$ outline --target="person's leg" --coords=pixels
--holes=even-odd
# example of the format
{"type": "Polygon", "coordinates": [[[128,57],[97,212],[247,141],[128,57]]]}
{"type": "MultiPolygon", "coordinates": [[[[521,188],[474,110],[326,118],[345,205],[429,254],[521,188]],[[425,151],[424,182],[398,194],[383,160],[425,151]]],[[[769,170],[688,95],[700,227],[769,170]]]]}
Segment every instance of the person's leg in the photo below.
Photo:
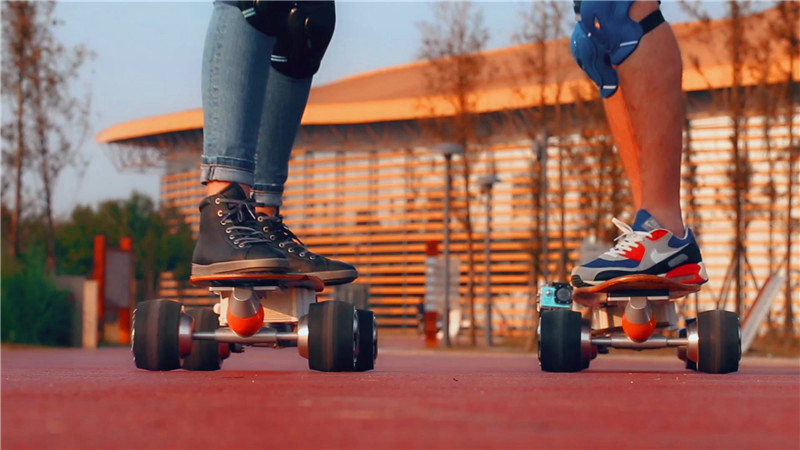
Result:
{"type": "Polygon", "coordinates": [[[254,159],[265,88],[269,67],[268,57],[273,46],[274,38],[259,32],[246,21],[242,12],[234,3],[215,2],[205,44],[202,72],[202,82],[204,117],[204,142],[201,181],[206,185],[207,197],[200,203],[200,230],[192,261],[192,275],[199,276],[231,272],[271,270],[286,270],[288,262],[282,253],[271,247],[258,228],[249,197],[250,187],[253,183],[254,159]]]}
{"type": "Polygon", "coordinates": [[[272,67],[264,101],[264,112],[260,127],[253,192],[259,221],[266,236],[283,250],[289,261],[289,271],[317,276],[328,285],[344,284],[353,281],[358,274],[354,266],[319,255],[307,249],[288,227],[279,213],[284,187],[288,174],[288,165],[291,151],[300,126],[301,119],[307,102],[313,76],[317,71],[333,32],[335,21],[334,3],[329,1],[319,2],[299,2],[289,15],[286,27],[278,36],[272,56],[272,67]]]}
{"type": "MultiPolygon", "coordinates": [[[[611,130],[618,130],[614,136],[632,188],[637,209],[645,209],[667,229],[679,237],[685,234],[680,205],[680,176],[682,145],[682,127],[683,109],[681,83],[682,67],[679,47],[670,26],[664,22],[642,37],[636,50],[617,67],[620,91],[604,101],[611,130]],[[628,138],[632,131],[633,139],[628,138]]],[[[638,22],[659,7],[655,1],[637,1],[630,7],[630,17],[638,22]]]]}
{"type": "Polygon", "coordinates": [[[200,179],[207,187],[207,195],[216,194],[232,182],[249,187],[253,184],[254,161],[258,135],[258,130],[263,104],[260,100],[264,95],[269,69],[268,56],[271,52],[275,38],[260,32],[248,24],[239,8],[228,2],[215,2],[205,42],[201,82],[204,114],[202,170],[200,179]]]}
{"type": "Polygon", "coordinates": [[[614,95],[604,100],[603,104],[609,127],[624,168],[626,176],[628,180],[635,209],[638,210],[642,208],[642,186],[640,162],[642,158],[641,149],[636,139],[622,89],[619,89],[614,95]]]}
{"type": "Polygon", "coordinates": [[[290,155],[297,135],[299,131],[301,119],[308,99],[312,77],[296,78],[284,74],[271,67],[265,98],[264,110],[259,131],[258,150],[256,155],[255,182],[253,194],[257,204],[256,210],[267,215],[275,215],[282,204],[284,186],[288,176],[288,167],[290,155]]]}
{"type": "Polygon", "coordinates": [[[573,35],[571,49],[579,64],[600,87],[608,120],[623,162],[638,211],[633,227],[614,219],[622,234],[614,247],[597,258],[572,270],[572,283],[577,286],[596,284],[628,274],[645,274],[661,276],[685,283],[705,283],[707,278],[698,246],[691,231],[684,228],[680,208],[680,182],[682,110],[681,85],[682,72],[680,54],[674,35],[659,13],[657,2],[607,2],[576,3],[581,19],[573,35]]]}
{"type": "Polygon", "coordinates": [[[288,164],[291,151],[300,127],[300,123],[308,98],[313,76],[318,70],[327,47],[332,37],[335,24],[335,7],[333,1],[310,1],[299,3],[290,11],[285,28],[279,33],[271,58],[270,76],[264,99],[264,113],[260,125],[256,158],[254,196],[258,205],[258,212],[274,216],[281,204],[284,185],[288,175],[288,164]]]}

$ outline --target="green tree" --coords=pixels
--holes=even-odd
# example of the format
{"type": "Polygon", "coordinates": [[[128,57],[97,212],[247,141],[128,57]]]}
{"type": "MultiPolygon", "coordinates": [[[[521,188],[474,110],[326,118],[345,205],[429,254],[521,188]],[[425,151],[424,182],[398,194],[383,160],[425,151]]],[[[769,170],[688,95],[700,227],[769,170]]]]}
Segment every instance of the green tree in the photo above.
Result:
{"type": "Polygon", "coordinates": [[[70,220],[57,228],[58,272],[63,274],[90,275],[93,267],[93,237],[99,234],[105,235],[111,247],[123,237],[131,237],[133,241],[137,298],[141,299],[154,296],[157,290],[159,273],[172,270],[178,280],[188,280],[191,255],[194,244],[190,228],[182,219],[176,211],[171,209],[159,211],[151,198],[135,192],[129,199],[106,201],[94,208],[80,205],[73,210],[70,220]]]}

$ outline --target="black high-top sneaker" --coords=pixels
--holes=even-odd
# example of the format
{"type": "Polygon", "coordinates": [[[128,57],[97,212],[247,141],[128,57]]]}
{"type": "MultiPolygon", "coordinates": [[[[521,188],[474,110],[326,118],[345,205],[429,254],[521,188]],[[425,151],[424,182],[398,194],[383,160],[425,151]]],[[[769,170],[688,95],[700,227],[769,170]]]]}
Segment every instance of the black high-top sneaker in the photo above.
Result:
{"type": "Polygon", "coordinates": [[[282,250],[288,259],[290,272],[306,274],[319,278],[327,285],[337,285],[349,283],[358,278],[358,273],[355,267],[342,261],[333,260],[309,251],[302,242],[285,224],[281,215],[269,216],[265,214],[258,214],[257,218],[260,223],[260,229],[270,241],[274,242],[280,250],[282,250]]]}
{"type": "Polygon", "coordinates": [[[253,211],[253,204],[238,184],[232,183],[218,194],[207,197],[200,203],[200,230],[198,240],[192,258],[192,276],[199,276],[244,272],[285,272],[289,266],[289,262],[282,252],[275,248],[259,229],[259,224],[253,211]]]}

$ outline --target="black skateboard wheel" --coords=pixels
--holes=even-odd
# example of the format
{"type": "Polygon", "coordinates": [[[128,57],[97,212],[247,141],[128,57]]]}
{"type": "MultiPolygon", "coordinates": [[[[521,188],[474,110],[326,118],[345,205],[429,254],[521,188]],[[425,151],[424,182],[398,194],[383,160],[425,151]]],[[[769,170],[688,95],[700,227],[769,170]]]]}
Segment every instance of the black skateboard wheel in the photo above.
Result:
{"type": "Polygon", "coordinates": [[[373,370],[378,353],[378,346],[377,327],[374,312],[365,310],[356,310],[358,321],[359,346],[354,371],[364,371],[373,370]]]}
{"type": "Polygon", "coordinates": [[[588,367],[582,359],[581,340],[582,317],[580,313],[569,310],[546,310],[541,312],[539,328],[539,345],[538,349],[540,364],[543,371],[552,372],[576,372],[588,367]]]}
{"type": "MultiPolygon", "coordinates": [[[[207,371],[220,370],[222,362],[220,349],[220,345],[228,346],[228,343],[222,344],[215,341],[197,340],[192,341],[192,349],[190,354],[184,358],[182,367],[186,370],[199,371],[207,371]]],[[[219,326],[219,316],[213,312],[210,308],[204,307],[200,307],[187,310],[187,314],[193,319],[194,331],[215,331],[219,326]]]]}
{"type": "Polygon", "coordinates": [[[722,310],[712,310],[699,313],[697,319],[698,345],[698,353],[697,370],[702,372],[722,374],[738,371],[739,362],[741,357],[741,336],[738,316],[733,312],[722,310]]]}
{"type": "Polygon", "coordinates": [[[347,371],[354,370],[359,350],[359,338],[358,321],[355,309],[352,304],[339,301],[327,301],[310,305],[308,317],[308,356],[310,369],[328,372],[347,371]]]}
{"type": "Polygon", "coordinates": [[[180,368],[180,355],[178,338],[181,309],[181,304],[174,301],[162,299],[139,302],[133,316],[132,349],[136,366],[140,369],[166,371],[180,368]]]}

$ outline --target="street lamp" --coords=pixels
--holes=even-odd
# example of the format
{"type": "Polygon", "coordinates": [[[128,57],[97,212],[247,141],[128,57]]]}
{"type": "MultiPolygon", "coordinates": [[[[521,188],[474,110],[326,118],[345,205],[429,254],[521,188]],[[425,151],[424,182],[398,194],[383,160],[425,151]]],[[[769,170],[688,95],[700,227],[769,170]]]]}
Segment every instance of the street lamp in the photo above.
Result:
{"type": "Polygon", "coordinates": [[[486,230],[484,240],[484,258],[485,262],[484,279],[484,287],[486,307],[486,326],[487,346],[491,347],[493,345],[492,338],[492,304],[490,288],[491,265],[490,254],[491,230],[491,219],[492,189],[494,184],[501,181],[495,174],[480,176],[476,181],[480,188],[481,192],[486,193],[486,230]]]}
{"type": "Polygon", "coordinates": [[[542,213],[543,217],[541,227],[543,229],[542,233],[541,242],[542,248],[541,252],[542,258],[542,279],[546,281],[549,277],[549,259],[548,255],[549,251],[549,213],[548,190],[549,186],[548,181],[548,147],[547,145],[548,137],[546,132],[541,136],[539,141],[534,142],[534,151],[541,166],[540,177],[540,193],[542,213]]]}
{"type": "Polygon", "coordinates": [[[465,150],[463,146],[453,143],[444,143],[432,148],[433,152],[444,156],[446,165],[445,178],[445,199],[443,247],[444,259],[444,319],[443,323],[445,346],[450,347],[450,305],[449,301],[450,279],[450,264],[449,239],[451,198],[452,176],[452,155],[457,154],[461,155],[465,154],[465,150]]]}

